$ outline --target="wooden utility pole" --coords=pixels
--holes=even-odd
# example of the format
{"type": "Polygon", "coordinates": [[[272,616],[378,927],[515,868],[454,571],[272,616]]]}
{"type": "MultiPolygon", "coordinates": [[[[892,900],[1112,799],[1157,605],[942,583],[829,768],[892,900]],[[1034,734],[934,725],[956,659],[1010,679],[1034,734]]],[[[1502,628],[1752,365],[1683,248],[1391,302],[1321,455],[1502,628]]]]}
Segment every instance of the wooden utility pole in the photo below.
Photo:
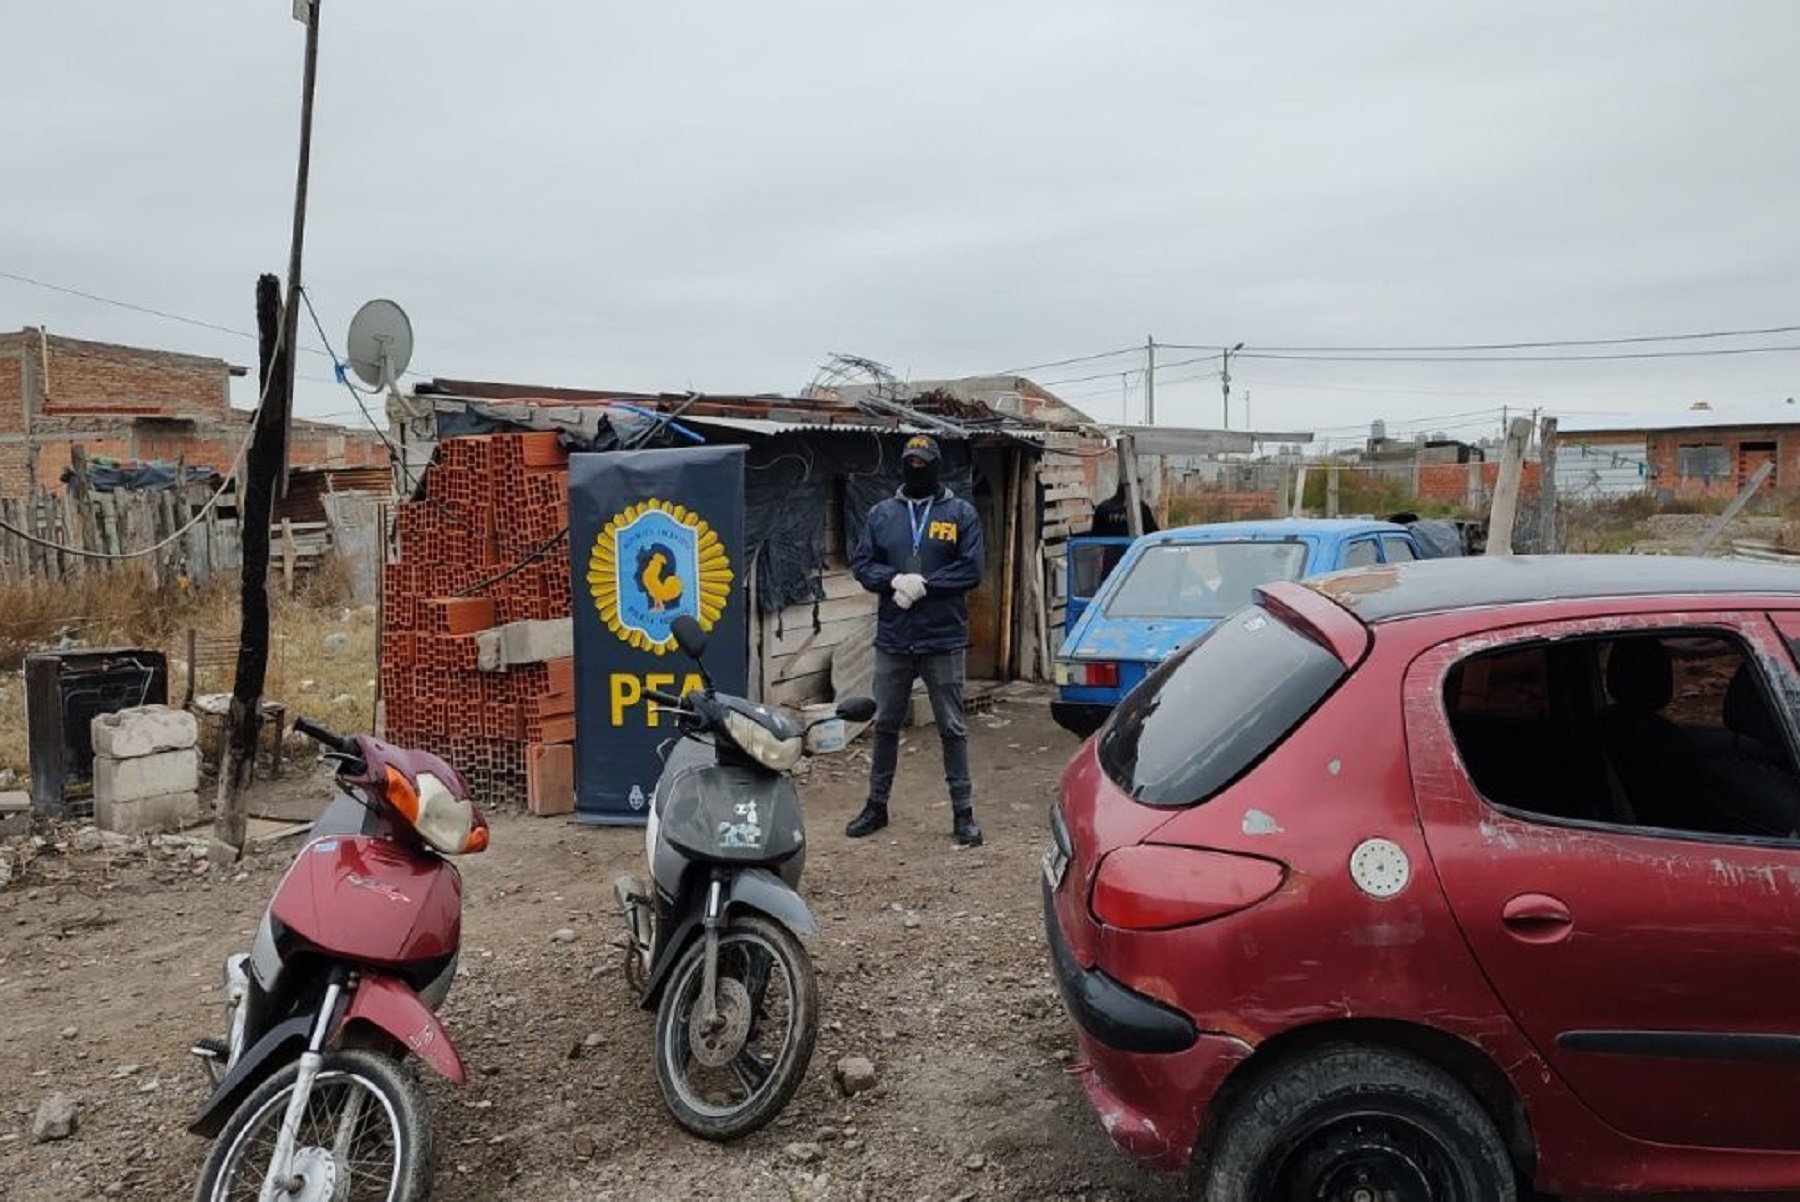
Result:
{"type": "Polygon", "coordinates": [[[1526,452],[1532,429],[1531,419],[1520,417],[1509,422],[1502,452],[1491,510],[1485,553],[1491,555],[1511,555],[1513,529],[1526,452]]]}
{"type": "Polygon", "coordinates": [[[268,575],[273,501],[287,491],[287,452],[291,420],[302,271],[303,248],[319,37],[320,0],[294,0],[293,15],[306,24],[300,138],[285,306],[280,301],[280,281],[272,275],[260,276],[257,287],[260,403],[251,442],[239,483],[239,516],[242,553],[241,614],[238,660],[227,724],[230,745],[221,767],[215,822],[215,838],[240,857],[246,840],[248,787],[254,770],[269,649],[268,575]]]}
{"type": "Polygon", "coordinates": [[[278,344],[281,316],[279,277],[266,273],[258,279],[256,295],[259,338],[259,382],[262,398],[240,482],[239,517],[242,560],[239,649],[232,698],[227,717],[228,749],[220,768],[215,824],[215,839],[241,854],[247,825],[246,791],[252,776],[259,739],[262,693],[268,663],[270,610],[268,588],[273,500],[284,458],[287,415],[291,398],[284,384],[291,355],[287,346],[278,344]]]}
{"type": "Polygon", "coordinates": [[[1542,553],[1558,553],[1562,550],[1557,521],[1556,466],[1558,418],[1546,415],[1541,421],[1539,427],[1540,455],[1540,479],[1539,548],[1542,553]]]}
{"type": "MultiPolygon", "coordinates": [[[[296,357],[292,352],[297,343],[304,238],[319,35],[319,13],[322,0],[295,0],[294,16],[305,22],[307,29],[304,59],[300,138],[285,306],[283,317],[281,346],[286,350],[282,380],[286,395],[291,399],[294,386],[296,357]]],[[[283,420],[282,457],[278,472],[279,496],[286,498],[288,490],[288,466],[285,454],[291,434],[291,405],[283,420]]]]}
{"type": "Polygon", "coordinates": [[[1120,476],[1126,487],[1127,515],[1127,527],[1132,538],[1140,537],[1144,534],[1141,506],[1141,488],[1134,437],[1129,434],[1121,434],[1116,445],[1120,476]]]}

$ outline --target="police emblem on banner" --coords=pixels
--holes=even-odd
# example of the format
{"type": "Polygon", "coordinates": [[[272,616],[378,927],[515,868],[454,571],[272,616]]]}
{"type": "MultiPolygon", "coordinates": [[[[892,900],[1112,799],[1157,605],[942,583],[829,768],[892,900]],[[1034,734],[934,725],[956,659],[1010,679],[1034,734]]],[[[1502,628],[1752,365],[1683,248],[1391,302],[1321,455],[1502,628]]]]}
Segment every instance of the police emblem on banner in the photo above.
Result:
{"type": "Polygon", "coordinates": [[[625,508],[604,525],[592,545],[586,576],[589,591],[603,624],[611,634],[631,647],[660,656],[676,648],[671,627],[677,615],[690,614],[708,634],[719,621],[730,598],[734,573],[724,542],[702,517],[682,505],[653,498],[625,508]]]}

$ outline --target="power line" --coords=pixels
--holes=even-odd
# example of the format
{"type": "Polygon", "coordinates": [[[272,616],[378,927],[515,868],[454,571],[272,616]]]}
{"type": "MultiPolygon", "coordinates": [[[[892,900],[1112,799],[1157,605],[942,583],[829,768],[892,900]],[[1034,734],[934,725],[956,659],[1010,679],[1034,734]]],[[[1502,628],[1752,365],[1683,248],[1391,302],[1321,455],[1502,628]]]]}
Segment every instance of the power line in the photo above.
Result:
{"type": "MultiPolygon", "coordinates": [[[[1613,338],[1400,346],[1260,346],[1260,350],[1268,352],[1393,353],[1422,352],[1458,352],[1614,346],[1775,335],[1800,332],[1800,324],[1744,329],[1617,337],[1613,338]]],[[[1205,344],[1161,344],[1184,349],[1205,349],[1205,344]]]]}
{"type": "Polygon", "coordinates": [[[1236,358],[1272,361],[1302,361],[1348,363],[1555,363],[1594,361],[1618,361],[1681,358],[1696,358],[1800,351],[1800,343],[1780,345],[1683,351],[1653,351],[1549,356],[1477,355],[1392,355],[1386,356],[1245,351],[1236,353],[1236,358]]]}
{"type": "Polygon", "coordinates": [[[1036,370],[1065,366],[1116,357],[1129,354],[1134,355],[1141,353],[1144,348],[1140,346],[1133,346],[1110,351],[1078,356],[1006,369],[998,374],[1005,375],[1014,375],[1036,370]]]}
{"type": "MultiPolygon", "coordinates": [[[[1039,382],[1040,386],[1047,388],[1057,385],[1088,382],[1105,379],[1117,379],[1123,372],[1116,370],[1077,377],[1039,382]]],[[[1172,368],[1221,359],[1221,354],[1216,353],[1188,358],[1157,365],[1158,373],[1172,368]]],[[[1141,353],[1144,348],[1133,348],[1134,353],[1141,353]]],[[[1140,374],[1143,369],[1125,369],[1140,374]]]]}
{"type": "MultiPolygon", "coordinates": [[[[209,321],[50,282],[1,268],[0,278],[122,309],[175,322],[186,325],[256,341],[258,337],[256,333],[209,321]]],[[[329,351],[302,346],[296,348],[302,352],[336,359],[329,351]]],[[[428,378],[428,374],[420,370],[410,370],[400,374],[417,378],[428,378]]],[[[298,378],[321,383],[336,383],[317,376],[299,376],[298,378]]],[[[81,353],[66,350],[62,353],[81,353]]]]}

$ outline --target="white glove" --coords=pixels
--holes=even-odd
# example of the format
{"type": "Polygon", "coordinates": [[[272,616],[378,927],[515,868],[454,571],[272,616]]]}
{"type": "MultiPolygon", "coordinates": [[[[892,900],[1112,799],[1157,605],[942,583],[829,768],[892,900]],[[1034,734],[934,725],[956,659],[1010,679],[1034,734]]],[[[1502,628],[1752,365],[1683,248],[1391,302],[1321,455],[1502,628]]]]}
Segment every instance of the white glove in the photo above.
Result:
{"type": "Polygon", "coordinates": [[[926,587],[924,579],[920,574],[897,574],[893,579],[891,584],[896,603],[903,609],[908,608],[926,595],[926,587]]]}

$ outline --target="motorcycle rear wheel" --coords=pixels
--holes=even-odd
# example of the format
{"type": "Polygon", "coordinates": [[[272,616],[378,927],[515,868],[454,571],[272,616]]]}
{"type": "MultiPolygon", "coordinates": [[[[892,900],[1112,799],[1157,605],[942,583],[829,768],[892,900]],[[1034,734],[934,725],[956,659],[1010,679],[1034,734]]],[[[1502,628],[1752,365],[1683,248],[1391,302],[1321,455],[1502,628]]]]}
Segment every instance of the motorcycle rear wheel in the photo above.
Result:
{"type": "MultiPolygon", "coordinates": [[[[328,1052],[312,1088],[296,1142],[296,1169],[311,1176],[296,1198],[328,1198],[335,1202],[419,1202],[429,1196],[433,1172],[433,1149],[426,1109],[419,1086],[392,1058],[359,1048],[328,1052]],[[358,1114],[352,1127],[336,1129],[355,1103],[358,1114]]],[[[194,1196],[196,1202],[253,1202],[258,1197],[297,1075],[298,1063],[290,1063],[267,1079],[240,1104],[212,1146],[194,1196]]]]}
{"type": "Polygon", "coordinates": [[[666,1105],[680,1125],[699,1137],[721,1142],[737,1139],[766,1125],[784,1108],[803,1080],[815,1045],[818,1009],[816,979],[808,956],[798,939],[782,925],[758,916],[741,916],[719,932],[718,971],[721,997],[728,1001],[728,1030],[747,1030],[742,1047],[708,1084],[705,1058],[718,1058],[710,1049],[695,1050],[696,1015],[704,978],[705,939],[696,939],[676,965],[662,995],[657,1018],[656,1069],[666,1105]],[[782,1029],[776,1047],[768,1056],[757,1048],[758,1037],[777,1025],[782,1029]],[[771,1000],[771,990],[779,986],[779,996],[771,1000]]]}

